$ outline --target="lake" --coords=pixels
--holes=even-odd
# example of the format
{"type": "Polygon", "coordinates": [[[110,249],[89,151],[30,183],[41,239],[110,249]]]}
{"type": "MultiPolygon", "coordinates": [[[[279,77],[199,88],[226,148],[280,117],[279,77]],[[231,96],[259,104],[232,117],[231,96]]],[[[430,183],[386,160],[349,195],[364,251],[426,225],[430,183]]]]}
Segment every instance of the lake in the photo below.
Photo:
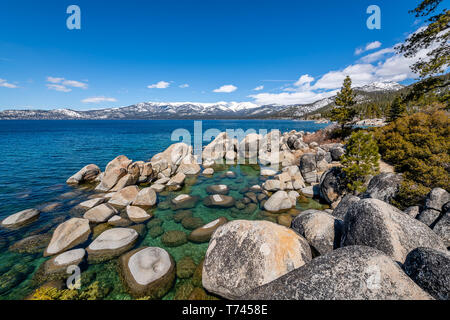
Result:
{"type": "MultiPolygon", "coordinates": [[[[50,234],[58,224],[74,216],[71,209],[94,193],[90,189],[82,190],[73,188],[65,184],[66,179],[87,164],[92,163],[96,164],[103,170],[109,161],[122,154],[135,161],[149,159],[177,141],[171,141],[171,136],[175,129],[184,129],[194,134],[194,120],[181,120],[103,121],[94,121],[0,121],[0,220],[13,213],[34,207],[39,208],[46,204],[56,203],[57,207],[49,212],[42,213],[39,221],[19,230],[10,230],[0,229],[0,299],[22,299],[29,295],[35,287],[31,280],[39,267],[46,259],[42,257],[42,252],[24,253],[11,252],[8,247],[27,236],[39,234],[50,234]]],[[[221,183],[229,185],[231,190],[230,194],[237,199],[242,198],[241,190],[243,186],[260,183],[259,169],[254,166],[235,166],[222,168],[236,172],[237,178],[228,180],[219,169],[211,179],[200,176],[192,180],[180,191],[201,197],[206,196],[205,188],[209,185],[221,183]]],[[[271,120],[207,120],[201,122],[203,132],[213,128],[223,131],[229,129],[258,130],[263,129],[267,130],[278,129],[282,132],[293,130],[311,132],[324,128],[328,124],[317,124],[311,121],[271,120]]],[[[86,267],[90,282],[99,281],[108,287],[104,299],[129,299],[114,270],[115,261],[86,267]]],[[[206,223],[222,216],[232,219],[262,219],[259,209],[243,217],[227,209],[209,209],[200,204],[192,209],[193,216],[202,218],[206,223]]],[[[187,254],[199,263],[208,245],[188,243],[176,248],[165,248],[177,261],[187,254]]],[[[180,230],[187,232],[180,223],[173,222],[174,212],[165,206],[158,207],[152,213],[163,222],[163,230],[180,230]]],[[[163,246],[159,238],[144,234],[138,245],[163,246]]],[[[321,206],[312,200],[308,203],[299,204],[299,209],[321,206]]],[[[163,203],[169,201],[171,195],[163,195],[158,200],[163,203]]],[[[172,290],[164,299],[172,299],[176,290],[172,290]]]]}

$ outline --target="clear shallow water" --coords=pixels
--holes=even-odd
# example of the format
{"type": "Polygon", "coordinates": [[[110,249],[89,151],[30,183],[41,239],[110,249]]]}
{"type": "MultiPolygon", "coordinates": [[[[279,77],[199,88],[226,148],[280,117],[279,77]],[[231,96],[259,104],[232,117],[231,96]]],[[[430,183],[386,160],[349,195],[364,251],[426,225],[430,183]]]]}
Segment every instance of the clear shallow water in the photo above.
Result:
{"type": "MultiPolygon", "coordinates": [[[[38,221],[30,226],[15,231],[0,229],[0,299],[24,299],[35,288],[31,282],[33,274],[45,259],[40,252],[33,254],[21,254],[9,251],[8,247],[19,240],[31,235],[51,232],[57,225],[73,216],[70,210],[79,203],[85,200],[92,194],[91,190],[75,189],[66,185],[65,180],[85,165],[94,162],[103,170],[108,162],[118,155],[123,154],[134,160],[147,160],[173,143],[170,136],[175,129],[184,128],[193,133],[195,121],[167,120],[165,121],[0,121],[0,220],[11,214],[21,210],[42,206],[49,203],[58,203],[58,207],[49,212],[43,213],[38,221]]],[[[261,183],[258,166],[231,166],[218,169],[213,178],[199,177],[190,181],[179,193],[188,193],[202,197],[206,196],[206,186],[216,184],[228,184],[231,189],[230,194],[237,199],[244,197],[241,192],[243,187],[261,183]],[[234,179],[223,178],[223,173],[227,170],[235,171],[238,176],[234,179]]],[[[211,120],[202,122],[203,130],[214,128],[224,131],[228,129],[278,129],[283,132],[293,130],[315,131],[327,125],[312,122],[273,120],[211,120]]],[[[108,283],[110,289],[106,299],[126,299],[130,298],[121,284],[113,262],[88,266],[89,279],[108,283]]],[[[202,258],[208,245],[189,243],[173,248],[167,248],[162,243],[160,237],[153,238],[147,233],[137,246],[151,245],[163,247],[170,252],[176,261],[187,255],[192,257],[197,264],[202,258]]],[[[249,215],[233,212],[229,209],[209,209],[200,202],[192,210],[194,216],[202,218],[205,223],[222,216],[232,219],[263,219],[259,209],[249,215]]],[[[179,230],[189,233],[182,225],[173,220],[173,211],[162,206],[153,211],[154,215],[164,221],[162,226],[164,230],[179,230]]],[[[297,205],[301,209],[321,206],[314,202],[297,205]]],[[[176,193],[159,196],[159,202],[169,201],[176,193]]],[[[165,298],[171,299],[174,293],[173,289],[165,298]]]]}

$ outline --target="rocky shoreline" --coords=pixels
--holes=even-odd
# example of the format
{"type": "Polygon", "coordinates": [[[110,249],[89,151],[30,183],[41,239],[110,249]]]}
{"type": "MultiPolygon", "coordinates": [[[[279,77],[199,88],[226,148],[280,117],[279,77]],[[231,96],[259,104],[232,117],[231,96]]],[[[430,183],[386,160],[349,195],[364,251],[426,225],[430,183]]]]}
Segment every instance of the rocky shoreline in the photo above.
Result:
{"type": "MultiPolygon", "coordinates": [[[[39,285],[57,279],[65,279],[67,267],[115,260],[124,286],[134,298],[160,299],[174,286],[176,279],[183,279],[185,272],[164,248],[137,245],[146,233],[159,238],[166,247],[177,247],[187,243],[209,243],[204,262],[198,265],[184,260],[183,268],[190,265],[189,277],[193,276],[195,269],[200,280],[196,298],[205,299],[212,295],[228,299],[450,299],[450,258],[447,249],[450,245],[450,194],[443,189],[433,189],[422,206],[401,211],[390,204],[398,189],[402,176],[391,172],[383,172],[368,181],[366,191],[358,196],[346,194],[343,187],[340,159],[345,152],[345,145],[314,139],[315,135],[294,131],[284,133],[273,131],[265,135],[249,134],[240,141],[223,132],[202,150],[201,155],[194,155],[192,146],[178,142],[146,161],[132,161],[122,154],[109,162],[104,171],[94,164],[89,164],[66,180],[73,188],[92,187],[93,193],[89,200],[77,204],[71,213],[71,219],[59,223],[47,239],[22,239],[26,243],[39,243],[45,257],[49,257],[37,272],[36,281],[39,285]],[[178,192],[197,177],[212,177],[220,167],[241,164],[255,164],[260,171],[262,184],[242,186],[242,199],[236,199],[230,195],[230,187],[224,183],[206,187],[204,197],[178,192]],[[239,213],[260,211],[261,219],[252,221],[239,219],[230,221],[225,216],[206,222],[188,211],[200,203],[205,207],[239,213]],[[173,210],[175,218],[190,234],[177,230],[164,231],[153,209],[163,207],[173,210]],[[319,199],[325,204],[322,210],[299,211],[295,205],[309,198],[319,199]],[[160,201],[161,195],[173,195],[169,201],[160,201]]],[[[10,215],[0,223],[1,228],[18,229],[39,221],[41,211],[33,208],[10,215]]],[[[221,177],[235,179],[234,171],[226,171],[221,177]]],[[[0,286],[8,280],[0,277],[0,286]]]]}

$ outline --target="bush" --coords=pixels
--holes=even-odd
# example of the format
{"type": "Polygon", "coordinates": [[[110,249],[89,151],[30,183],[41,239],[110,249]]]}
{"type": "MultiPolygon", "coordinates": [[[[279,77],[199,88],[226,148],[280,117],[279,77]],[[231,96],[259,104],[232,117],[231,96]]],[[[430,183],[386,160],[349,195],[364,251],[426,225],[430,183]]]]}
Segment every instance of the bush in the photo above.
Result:
{"type": "Polygon", "coordinates": [[[348,190],[355,193],[359,193],[364,191],[366,182],[368,177],[375,175],[379,172],[379,162],[380,156],[378,152],[378,147],[371,134],[363,131],[353,132],[347,144],[346,151],[341,160],[343,167],[343,171],[345,175],[345,183],[348,190]]]}
{"type": "Polygon", "coordinates": [[[384,160],[392,164],[398,173],[403,173],[404,179],[397,200],[397,204],[403,207],[420,203],[432,188],[439,187],[450,190],[450,122],[448,112],[441,110],[428,113],[418,113],[408,116],[399,118],[387,126],[375,130],[375,136],[378,142],[381,154],[384,160]]]}

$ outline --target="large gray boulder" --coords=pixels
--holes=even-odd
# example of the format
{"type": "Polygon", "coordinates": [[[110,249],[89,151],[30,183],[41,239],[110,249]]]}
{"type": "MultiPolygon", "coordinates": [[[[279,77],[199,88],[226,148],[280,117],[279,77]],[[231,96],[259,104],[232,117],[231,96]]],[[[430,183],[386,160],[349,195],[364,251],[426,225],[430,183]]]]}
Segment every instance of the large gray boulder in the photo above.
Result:
{"type": "Polygon", "coordinates": [[[67,178],[69,179],[65,182],[70,185],[78,185],[85,182],[89,183],[94,182],[101,172],[100,168],[96,165],[94,164],[90,164],[84,167],[75,174],[69,178],[67,178]]]}
{"type": "Polygon", "coordinates": [[[306,240],[290,229],[267,221],[253,221],[235,220],[224,225],[217,229],[212,236],[205,258],[202,277],[203,287],[209,291],[229,299],[238,298],[251,290],[267,283],[311,261],[311,250],[306,240]]]}
{"type": "Polygon", "coordinates": [[[108,164],[103,175],[100,184],[96,188],[97,192],[98,191],[106,192],[111,190],[118,182],[118,181],[128,173],[128,166],[133,162],[124,155],[120,155],[114,159],[110,162],[108,164]]]}
{"type": "Polygon", "coordinates": [[[317,182],[317,166],[316,157],[314,153],[308,153],[301,156],[299,166],[300,170],[305,182],[309,183],[313,183],[317,182]]]}
{"type": "Polygon", "coordinates": [[[373,248],[361,246],[352,246],[338,249],[326,255],[314,259],[309,263],[265,285],[255,289],[239,298],[245,300],[427,300],[432,298],[411,280],[398,265],[382,252],[373,248]]]}
{"type": "Polygon", "coordinates": [[[450,211],[447,211],[439,220],[435,225],[432,230],[437,234],[443,239],[445,246],[450,247],[450,211]]]}
{"type": "Polygon", "coordinates": [[[291,228],[293,229],[305,238],[308,242],[317,252],[320,255],[330,252],[339,247],[342,234],[343,225],[343,221],[336,218],[325,212],[316,210],[307,210],[298,215],[292,222],[291,228]]]}
{"type": "Polygon", "coordinates": [[[432,230],[422,223],[410,217],[398,209],[386,203],[376,199],[363,199],[350,207],[345,217],[344,235],[343,236],[341,246],[362,245],[373,247],[384,252],[396,261],[403,263],[408,253],[418,247],[427,247],[436,249],[445,250],[446,248],[442,240],[432,230]]]}
{"type": "Polygon", "coordinates": [[[418,248],[409,253],[403,266],[403,268],[408,275],[424,290],[437,299],[444,300],[450,300],[450,254],[446,251],[441,251],[428,248],[418,248]]]}
{"type": "Polygon", "coordinates": [[[132,203],[133,207],[134,206],[140,207],[144,209],[148,209],[152,207],[156,204],[157,200],[157,196],[155,190],[149,187],[150,188],[145,188],[139,191],[139,192],[136,197],[132,203]]]}
{"type": "Polygon", "coordinates": [[[366,191],[360,198],[371,198],[380,200],[389,203],[395,197],[398,192],[400,184],[402,180],[402,176],[398,174],[392,173],[381,173],[371,179],[368,186],[366,191]]]}
{"type": "Polygon", "coordinates": [[[344,220],[346,214],[348,210],[352,204],[360,201],[360,198],[356,196],[350,194],[343,197],[336,208],[333,211],[332,215],[337,218],[343,220],[344,220]]]}
{"type": "Polygon", "coordinates": [[[88,260],[93,263],[106,261],[119,256],[123,253],[126,252],[132,248],[136,242],[139,236],[136,230],[129,228],[113,228],[103,232],[90,244],[86,250],[88,253],[88,260]]]}
{"type": "Polygon", "coordinates": [[[53,233],[52,238],[47,248],[44,253],[44,256],[48,256],[58,254],[70,249],[86,241],[90,235],[91,231],[89,224],[89,220],[85,219],[76,218],[72,218],[58,226],[53,233]]]}
{"type": "Polygon", "coordinates": [[[110,205],[108,204],[100,204],[100,205],[88,210],[84,215],[83,218],[88,220],[93,223],[100,223],[108,221],[112,216],[118,213],[117,210],[110,205]]]}
{"type": "Polygon", "coordinates": [[[415,218],[420,221],[431,228],[432,228],[437,221],[441,214],[441,212],[434,209],[428,208],[419,213],[419,215],[415,218]]]}
{"type": "Polygon", "coordinates": [[[295,204],[289,196],[287,192],[283,191],[278,191],[272,195],[264,204],[264,209],[270,212],[280,212],[285,211],[292,208],[295,204]]]}
{"type": "Polygon", "coordinates": [[[425,208],[429,209],[433,209],[438,211],[442,211],[442,207],[448,202],[450,201],[450,194],[445,190],[441,188],[435,188],[431,190],[431,191],[427,196],[426,200],[425,201],[425,208]]]}
{"type": "Polygon", "coordinates": [[[404,213],[408,215],[412,218],[416,218],[418,215],[420,211],[420,207],[418,206],[410,206],[404,210],[404,213]]]}
{"type": "Polygon", "coordinates": [[[345,151],[343,147],[339,146],[334,146],[336,147],[332,147],[329,151],[331,155],[333,161],[340,161],[342,156],[345,154],[345,151]]]}
{"type": "Polygon", "coordinates": [[[322,175],[320,182],[319,189],[321,198],[330,204],[338,200],[342,195],[344,191],[344,187],[342,181],[342,170],[338,167],[333,167],[322,175]]]}
{"type": "Polygon", "coordinates": [[[140,190],[137,186],[128,186],[113,194],[112,198],[108,201],[108,205],[109,204],[115,208],[120,210],[125,208],[133,202],[136,198],[140,190]]]}

